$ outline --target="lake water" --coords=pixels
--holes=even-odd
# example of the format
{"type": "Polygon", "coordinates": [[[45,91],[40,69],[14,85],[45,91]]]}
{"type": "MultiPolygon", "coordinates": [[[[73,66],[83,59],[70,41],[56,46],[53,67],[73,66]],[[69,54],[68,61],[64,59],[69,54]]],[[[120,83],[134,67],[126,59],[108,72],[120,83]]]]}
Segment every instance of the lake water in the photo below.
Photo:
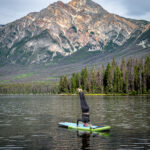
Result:
{"type": "Polygon", "coordinates": [[[15,149],[50,150],[76,150],[80,149],[105,150],[117,149],[121,150],[128,149],[150,149],[150,96],[139,96],[135,97],[127,96],[87,96],[87,101],[90,107],[91,119],[92,124],[97,125],[110,125],[112,128],[109,133],[90,134],[90,133],[79,132],[58,127],[58,123],[62,121],[75,122],[81,115],[79,96],[0,96],[0,149],[8,149],[6,150],[15,149]]]}

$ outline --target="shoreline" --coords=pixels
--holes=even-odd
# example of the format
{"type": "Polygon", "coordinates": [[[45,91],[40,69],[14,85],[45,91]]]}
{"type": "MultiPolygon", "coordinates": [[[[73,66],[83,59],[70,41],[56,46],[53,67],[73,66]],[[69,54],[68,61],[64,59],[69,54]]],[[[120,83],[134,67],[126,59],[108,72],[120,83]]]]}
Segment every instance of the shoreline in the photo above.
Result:
{"type": "MultiPolygon", "coordinates": [[[[0,94],[0,96],[16,96],[14,95],[19,96],[26,96],[24,95],[31,96],[78,96],[78,94],[64,94],[66,93],[62,94],[57,94],[43,93],[37,93],[39,94],[28,93],[30,94],[26,93],[28,94],[22,93],[17,93],[15,94],[0,94]]],[[[116,94],[118,93],[110,94],[112,93],[108,94],[103,94],[99,93],[95,94],[88,94],[88,93],[84,95],[89,96],[150,96],[150,94],[126,94],[122,93],[124,94],[118,94],[120,93],[116,94]]]]}
{"type": "MultiPolygon", "coordinates": [[[[150,94],[103,94],[100,93],[96,94],[84,94],[87,96],[150,96],[150,94]]],[[[68,96],[75,96],[79,94],[57,94],[55,95],[68,96]]]]}

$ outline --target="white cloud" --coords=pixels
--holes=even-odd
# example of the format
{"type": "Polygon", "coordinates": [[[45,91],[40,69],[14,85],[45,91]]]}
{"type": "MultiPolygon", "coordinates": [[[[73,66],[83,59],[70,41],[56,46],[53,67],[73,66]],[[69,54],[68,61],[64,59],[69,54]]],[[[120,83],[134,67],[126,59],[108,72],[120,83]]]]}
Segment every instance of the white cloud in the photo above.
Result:
{"type": "Polygon", "coordinates": [[[41,0],[3,0],[0,4],[0,24],[5,24],[11,22],[24,16],[31,12],[39,11],[44,8],[45,8],[50,4],[50,0],[42,0],[42,2],[41,4],[41,0]]]}
{"type": "Polygon", "coordinates": [[[124,17],[136,19],[149,20],[150,22],[150,8],[149,10],[150,4],[150,0],[96,0],[94,1],[100,4],[100,5],[108,11],[110,12],[124,17]]]}
{"type": "Polygon", "coordinates": [[[95,2],[99,3],[104,9],[111,13],[117,14],[121,16],[124,16],[125,12],[126,14],[126,9],[122,4],[122,0],[107,0],[107,3],[106,0],[102,0],[98,1],[100,0],[95,0],[95,2]]]}

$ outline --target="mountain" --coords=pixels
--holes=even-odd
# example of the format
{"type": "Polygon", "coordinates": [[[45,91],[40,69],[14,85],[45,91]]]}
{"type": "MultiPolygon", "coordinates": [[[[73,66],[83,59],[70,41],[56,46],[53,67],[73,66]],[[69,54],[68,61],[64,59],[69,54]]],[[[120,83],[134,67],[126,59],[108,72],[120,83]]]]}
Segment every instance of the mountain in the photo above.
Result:
{"type": "Polygon", "coordinates": [[[52,4],[47,7],[39,12],[33,12],[22,18],[6,25],[0,28],[0,65],[9,64],[20,64],[24,65],[39,64],[48,64],[59,63],[57,64],[68,63],[71,59],[72,63],[82,60],[82,56],[86,59],[90,59],[93,57],[99,56],[104,53],[120,52],[125,51],[124,54],[136,52],[140,55],[142,54],[137,51],[142,51],[145,55],[145,51],[149,53],[150,49],[150,24],[148,21],[136,20],[124,18],[114,14],[109,13],[99,5],[94,2],[90,0],[73,0],[66,4],[60,1],[52,4]]]}
{"type": "Polygon", "coordinates": [[[2,28],[6,25],[1,25],[0,23],[0,28],[2,28]]]}

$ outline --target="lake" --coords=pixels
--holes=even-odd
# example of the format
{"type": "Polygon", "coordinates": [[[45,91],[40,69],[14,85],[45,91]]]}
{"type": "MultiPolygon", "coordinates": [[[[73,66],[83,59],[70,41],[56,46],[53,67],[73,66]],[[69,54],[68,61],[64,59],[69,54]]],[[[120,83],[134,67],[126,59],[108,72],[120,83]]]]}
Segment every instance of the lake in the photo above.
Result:
{"type": "Polygon", "coordinates": [[[102,150],[117,149],[121,150],[128,149],[150,149],[150,96],[86,96],[88,105],[90,106],[90,118],[93,125],[110,125],[112,128],[110,132],[106,133],[91,133],[79,132],[58,127],[58,123],[62,121],[72,122],[76,122],[76,119],[81,116],[81,111],[79,97],[77,96],[33,96],[27,95],[19,96],[13,95],[15,96],[0,96],[0,150],[3,149],[15,149],[50,150],[72,150],[83,149],[102,150]]]}

